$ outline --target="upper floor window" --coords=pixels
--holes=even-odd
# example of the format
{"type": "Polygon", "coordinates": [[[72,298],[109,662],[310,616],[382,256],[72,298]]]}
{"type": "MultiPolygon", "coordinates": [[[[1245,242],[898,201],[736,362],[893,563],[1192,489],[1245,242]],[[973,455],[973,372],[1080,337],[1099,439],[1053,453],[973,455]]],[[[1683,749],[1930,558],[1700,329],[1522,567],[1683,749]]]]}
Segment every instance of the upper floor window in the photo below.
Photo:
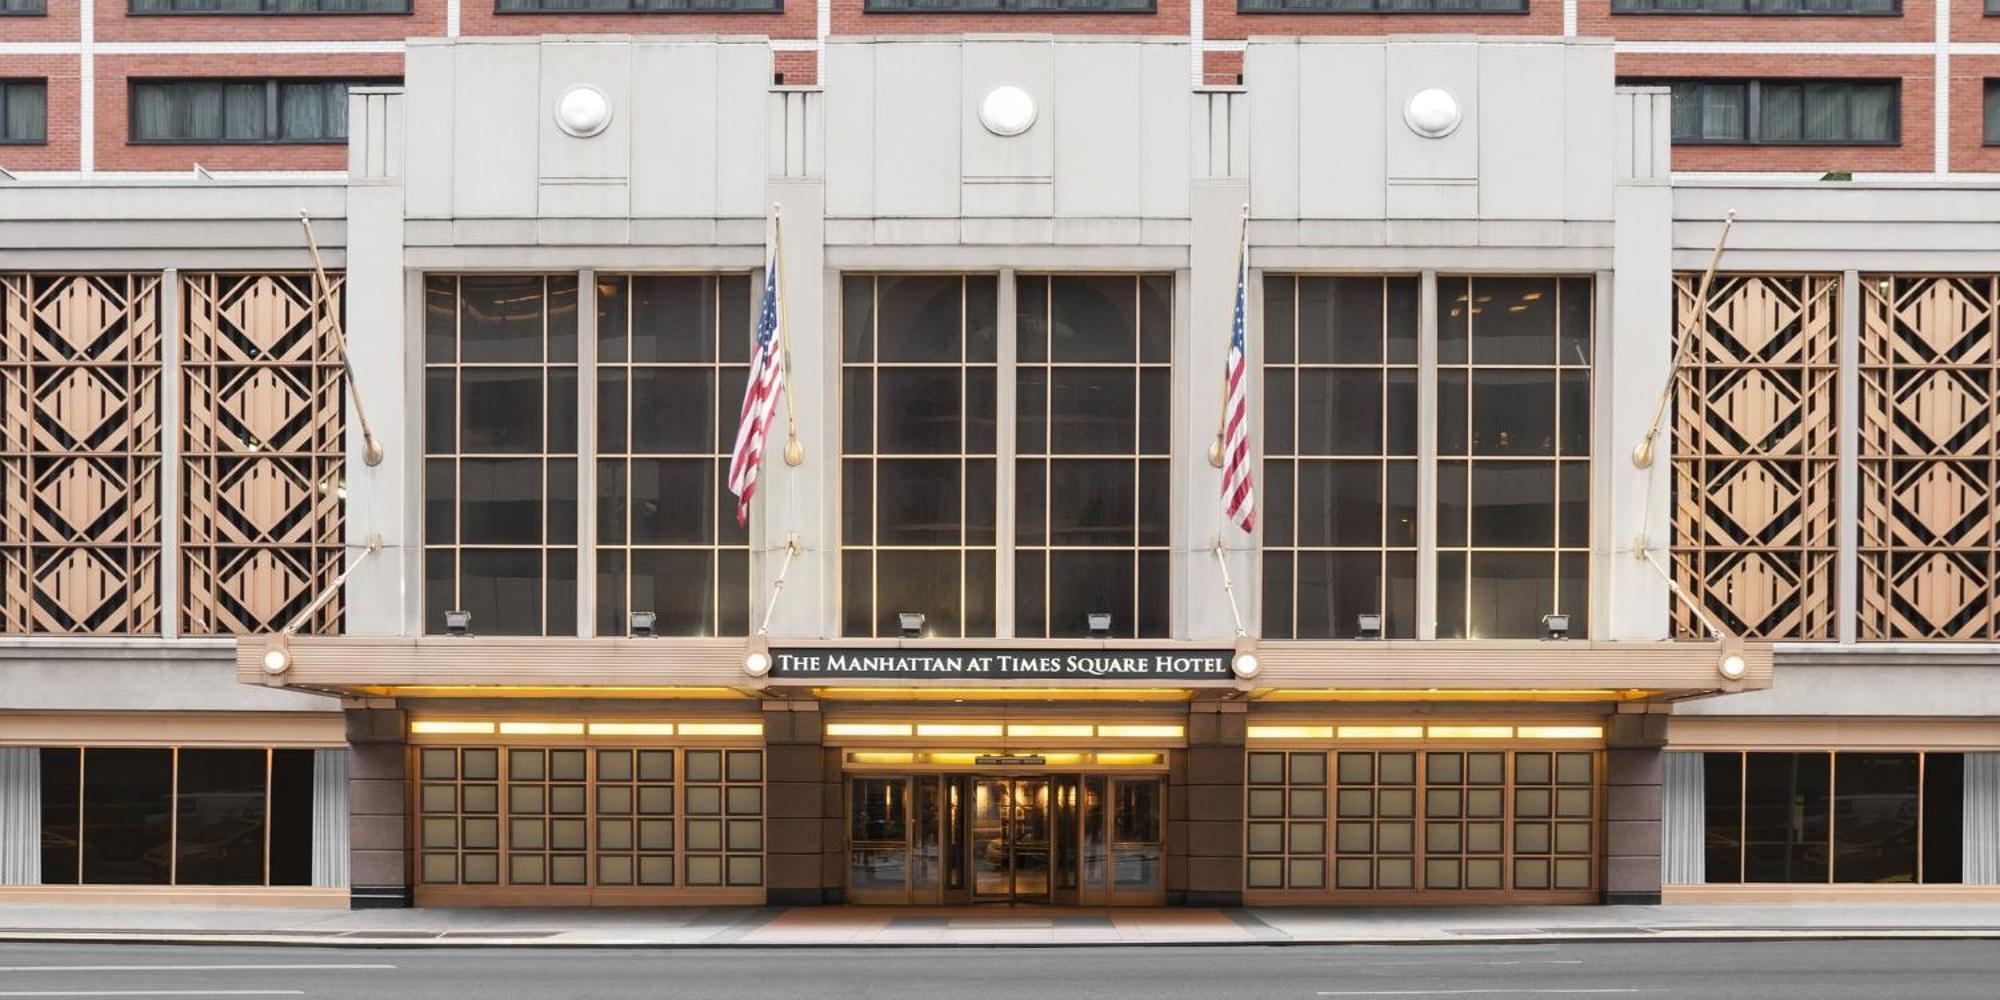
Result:
{"type": "Polygon", "coordinates": [[[1989,79],[1984,82],[1983,127],[1983,144],[1990,146],[2000,145],[2000,80],[1989,79]]]}
{"type": "Polygon", "coordinates": [[[1528,638],[1542,635],[1544,614],[1569,614],[1571,637],[1587,637],[1589,604],[1592,286],[1588,278],[1442,277],[1438,280],[1437,559],[1437,637],[1442,638],[1528,638]]]}
{"type": "Polygon", "coordinates": [[[131,83],[131,141],[138,143],[339,143],[347,138],[347,95],[349,87],[367,85],[370,81],[263,79],[218,79],[210,80],[136,80],[131,83]]]}
{"type": "Polygon", "coordinates": [[[315,14],[406,14],[411,12],[411,0],[128,0],[130,13],[135,15],[187,14],[208,15],[269,14],[276,15],[315,14]]]}
{"type": "Polygon", "coordinates": [[[1528,0],[1238,0],[1239,13],[1440,13],[1451,14],[1474,13],[1526,13],[1529,9],[1528,0]]]}
{"type": "Polygon", "coordinates": [[[15,144],[41,144],[47,142],[47,88],[44,80],[0,80],[0,143],[15,144]]]}
{"type": "Polygon", "coordinates": [[[1418,276],[1349,277],[1273,275],[1264,280],[1263,566],[1262,636],[1273,639],[1354,637],[1360,614],[1383,614],[1385,637],[1416,637],[1417,489],[1418,276]]]}
{"type": "Polygon", "coordinates": [[[16,15],[29,16],[40,16],[46,14],[46,0],[0,0],[0,16],[16,15]]]}
{"type": "Polygon", "coordinates": [[[1613,13],[1695,14],[1714,15],[1874,15],[1893,16],[1901,13],[1901,0],[1613,0],[1613,13]]]}
{"type": "Polygon", "coordinates": [[[705,12],[728,13],[777,13],[783,11],[783,0],[495,0],[495,12],[500,13],[666,13],[705,12]]]}
{"type": "Polygon", "coordinates": [[[1042,12],[1065,13],[1150,13],[1156,10],[1155,0],[866,0],[864,10],[871,13],[1033,13],[1042,12]]]}
{"type": "Polygon", "coordinates": [[[1687,80],[1665,81],[1672,89],[1672,142],[1679,144],[1893,145],[1899,142],[1899,82],[1890,80],[1764,80],[1687,80]]]}

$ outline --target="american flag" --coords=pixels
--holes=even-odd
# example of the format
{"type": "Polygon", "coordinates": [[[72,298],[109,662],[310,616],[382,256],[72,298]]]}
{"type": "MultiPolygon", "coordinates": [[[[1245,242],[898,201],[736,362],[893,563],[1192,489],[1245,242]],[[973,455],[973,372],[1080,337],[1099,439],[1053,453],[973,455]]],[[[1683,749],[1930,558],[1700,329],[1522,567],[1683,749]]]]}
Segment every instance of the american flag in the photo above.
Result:
{"type": "Polygon", "coordinates": [[[1245,350],[1248,262],[1246,249],[1240,250],[1230,343],[1226,364],[1226,396],[1223,409],[1223,456],[1221,494],[1227,516],[1247,534],[1255,528],[1256,514],[1249,447],[1250,418],[1247,394],[1247,366],[1245,350]]]}
{"type": "Polygon", "coordinates": [[[770,259],[757,327],[754,348],[729,473],[728,488],[738,499],[736,518],[739,526],[746,524],[749,505],[754,495],[767,431],[777,407],[784,377],[782,350],[778,341],[781,305],[778,298],[779,264],[775,249],[770,259]]]}

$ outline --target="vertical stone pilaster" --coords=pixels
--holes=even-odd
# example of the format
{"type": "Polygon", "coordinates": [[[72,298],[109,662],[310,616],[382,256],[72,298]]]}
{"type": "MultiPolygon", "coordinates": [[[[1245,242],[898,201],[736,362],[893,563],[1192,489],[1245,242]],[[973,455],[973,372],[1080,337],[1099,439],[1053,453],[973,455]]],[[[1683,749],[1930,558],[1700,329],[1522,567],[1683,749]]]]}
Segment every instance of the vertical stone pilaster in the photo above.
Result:
{"type": "Polygon", "coordinates": [[[350,709],[346,714],[349,745],[348,796],[350,906],[355,909],[409,907],[413,902],[409,847],[410,795],[404,711],[393,709],[350,709]]]}
{"type": "Polygon", "coordinates": [[[1177,751],[1169,779],[1167,890],[1169,904],[1196,906],[1239,906],[1242,901],[1244,845],[1244,789],[1246,706],[1233,703],[1196,703],[1190,708],[1187,751],[1177,751]]]}
{"type": "Polygon", "coordinates": [[[828,801],[839,801],[826,795],[821,716],[816,703],[770,702],[765,707],[766,773],[766,902],[775,905],[813,905],[828,901],[825,862],[827,830],[826,813],[828,801]]]}
{"type": "Polygon", "coordinates": [[[1611,715],[1607,742],[1603,844],[1604,848],[1603,901],[1608,904],[1658,904],[1661,900],[1662,811],[1664,750],[1669,715],[1632,713],[1611,715]]]}

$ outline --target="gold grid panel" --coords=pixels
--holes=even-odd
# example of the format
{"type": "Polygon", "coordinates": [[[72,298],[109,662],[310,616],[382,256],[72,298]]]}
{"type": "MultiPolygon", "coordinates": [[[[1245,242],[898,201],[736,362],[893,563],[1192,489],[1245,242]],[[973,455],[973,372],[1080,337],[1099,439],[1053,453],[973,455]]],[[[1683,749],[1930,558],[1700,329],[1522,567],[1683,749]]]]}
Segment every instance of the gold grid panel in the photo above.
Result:
{"type": "Polygon", "coordinates": [[[763,753],[760,749],[641,747],[505,747],[419,747],[419,881],[425,885],[694,888],[754,887],[763,885],[764,808],[763,753]]]}
{"type": "Polygon", "coordinates": [[[1992,495],[2000,446],[1996,441],[1995,406],[2000,353],[1995,344],[1996,277],[1866,276],[1861,282],[1859,482],[1858,627],[1862,639],[1986,640],[2000,632],[1995,600],[1996,508],[1992,495]]]}
{"type": "MultiPolygon", "coordinates": [[[[310,274],[191,274],[184,278],[182,463],[185,501],[180,518],[184,588],[180,625],[187,634],[260,633],[282,629],[337,578],[343,566],[342,486],[344,439],[342,369],[335,327],[342,294],[342,277],[332,276],[329,296],[317,296],[310,274]]],[[[337,594],[304,627],[307,631],[337,632],[342,615],[337,594]]]]}
{"type": "Polygon", "coordinates": [[[1291,890],[1313,892],[1589,891],[1595,887],[1596,754],[1591,750],[1413,750],[1255,751],[1248,754],[1247,887],[1252,890],[1291,890]]]}
{"type": "MultiPolygon", "coordinates": [[[[1833,638],[1835,629],[1838,360],[1838,280],[1830,276],[1718,275],[1689,332],[1685,321],[1694,309],[1699,275],[1676,276],[1677,337],[1692,335],[1694,343],[1674,345],[1684,363],[1676,376],[1673,433],[1673,558],[1675,579],[1704,609],[1739,635],[1776,638],[1833,638]]],[[[1672,613],[1677,635],[1703,635],[1707,631],[1694,610],[1675,598],[1672,613]]]]}
{"type": "Polygon", "coordinates": [[[157,633],[160,629],[158,593],[160,406],[159,279],[151,275],[0,275],[0,633],[157,633]]]}

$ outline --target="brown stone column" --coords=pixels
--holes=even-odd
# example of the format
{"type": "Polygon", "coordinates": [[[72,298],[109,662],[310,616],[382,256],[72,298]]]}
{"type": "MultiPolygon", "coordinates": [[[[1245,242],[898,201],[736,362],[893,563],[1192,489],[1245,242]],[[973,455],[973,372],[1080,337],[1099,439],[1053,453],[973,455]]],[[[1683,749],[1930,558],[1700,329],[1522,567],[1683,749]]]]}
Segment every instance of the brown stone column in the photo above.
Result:
{"type": "Polygon", "coordinates": [[[838,901],[838,883],[826,882],[824,857],[827,832],[825,770],[821,715],[817,702],[772,701],[765,703],[766,785],[766,878],[767,902],[773,905],[812,905],[838,901]]]}
{"type": "Polygon", "coordinates": [[[1169,903],[1190,906],[1239,906],[1242,902],[1244,851],[1244,804],[1246,713],[1244,704],[1229,702],[1195,702],[1190,707],[1187,751],[1175,753],[1169,780],[1167,888],[1169,903]]]}
{"type": "Polygon", "coordinates": [[[1662,805],[1663,757],[1669,716],[1661,713],[1622,713],[1611,716],[1607,735],[1605,829],[1604,901],[1608,904],[1658,904],[1661,900],[1662,805]]]}
{"type": "Polygon", "coordinates": [[[346,724],[349,747],[348,794],[350,870],[350,907],[355,909],[408,907],[413,903],[408,845],[410,799],[405,714],[401,709],[364,708],[346,710],[346,724]]]}

